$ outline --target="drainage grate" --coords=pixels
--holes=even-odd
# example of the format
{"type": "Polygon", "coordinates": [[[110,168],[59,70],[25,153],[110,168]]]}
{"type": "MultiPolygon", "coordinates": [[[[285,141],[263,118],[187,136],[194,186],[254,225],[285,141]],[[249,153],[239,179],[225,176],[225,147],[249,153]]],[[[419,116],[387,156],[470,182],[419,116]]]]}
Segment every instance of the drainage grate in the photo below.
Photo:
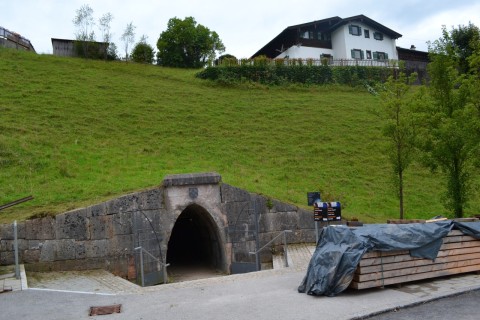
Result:
{"type": "Polygon", "coordinates": [[[121,304],[116,304],[118,305],[102,306],[98,306],[90,307],[90,312],[89,316],[104,315],[106,315],[116,313],[120,313],[121,311],[121,304]]]}

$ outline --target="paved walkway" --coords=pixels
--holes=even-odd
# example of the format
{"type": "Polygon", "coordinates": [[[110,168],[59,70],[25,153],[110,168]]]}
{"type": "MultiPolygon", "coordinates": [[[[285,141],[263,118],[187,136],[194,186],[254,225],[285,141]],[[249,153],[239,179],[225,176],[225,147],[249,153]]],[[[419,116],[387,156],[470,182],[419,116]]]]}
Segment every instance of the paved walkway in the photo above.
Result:
{"type": "Polygon", "coordinates": [[[17,291],[24,290],[27,288],[26,281],[26,277],[25,270],[23,265],[20,265],[20,279],[15,278],[15,270],[14,266],[11,266],[11,272],[6,273],[2,275],[0,275],[0,293],[4,293],[13,291],[17,291]]]}
{"type": "MultiPolygon", "coordinates": [[[[288,245],[287,253],[288,261],[288,267],[291,268],[302,269],[306,270],[309,262],[315,250],[315,244],[294,244],[292,245],[288,245]]],[[[281,269],[286,267],[284,256],[283,254],[273,256],[273,269],[281,269]]]]}
{"type": "Polygon", "coordinates": [[[347,290],[336,297],[315,297],[298,293],[297,288],[305,274],[307,261],[313,249],[307,246],[290,247],[289,254],[292,261],[292,267],[258,272],[195,280],[143,288],[103,271],[73,272],[53,273],[49,275],[29,273],[29,289],[11,292],[0,295],[0,307],[2,318],[43,319],[91,319],[88,314],[90,306],[102,306],[114,304],[122,304],[122,313],[109,315],[106,319],[212,319],[250,319],[254,318],[271,319],[364,319],[372,315],[473,290],[480,290],[480,274],[467,274],[412,283],[399,288],[393,287],[359,290],[347,290]]]}

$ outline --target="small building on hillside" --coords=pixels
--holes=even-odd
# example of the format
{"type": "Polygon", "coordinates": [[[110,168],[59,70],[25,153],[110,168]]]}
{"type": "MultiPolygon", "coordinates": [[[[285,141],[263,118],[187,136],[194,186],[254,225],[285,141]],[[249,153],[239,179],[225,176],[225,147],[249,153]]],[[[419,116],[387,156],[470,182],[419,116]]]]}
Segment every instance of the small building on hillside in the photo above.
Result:
{"type": "Polygon", "coordinates": [[[424,51],[418,51],[413,44],[409,49],[405,48],[397,47],[398,59],[405,63],[405,68],[411,72],[418,72],[418,79],[422,80],[427,78],[427,65],[429,61],[429,53],[424,51]]]}
{"type": "Polygon", "coordinates": [[[104,42],[100,42],[90,41],[87,42],[78,40],[64,39],[52,38],[53,55],[57,56],[74,57],[85,56],[81,53],[87,51],[90,58],[100,58],[104,56],[108,48],[109,44],[104,42]]]}
{"type": "Polygon", "coordinates": [[[11,48],[19,50],[33,51],[34,52],[36,51],[30,41],[19,34],[11,31],[2,27],[0,27],[0,46],[2,47],[11,48]]]}
{"type": "Polygon", "coordinates": [[[365,65],[376,65],[382,61],[395,60],[403,60],[410,57],[427,62],[428,54],[413,50],[397,48],[396,39],[401,38],[401,34],[363,15],[358,15],[346,18],[334,17],[288,27],[254,54],[252,58],[263,55],[272,59],[279,58],[323,60],[327,57],[330,61],[349,60],[357,64],[361,62],[365,65]]]}

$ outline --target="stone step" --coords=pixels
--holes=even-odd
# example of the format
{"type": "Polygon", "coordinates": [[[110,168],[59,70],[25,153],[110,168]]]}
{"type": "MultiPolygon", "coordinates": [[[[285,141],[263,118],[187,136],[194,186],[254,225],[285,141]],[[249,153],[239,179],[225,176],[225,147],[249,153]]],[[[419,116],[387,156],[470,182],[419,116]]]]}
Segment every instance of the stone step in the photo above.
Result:
{"type": "MultiPolygon", "coordinates": [[[[306,269],[313,253],[315,249],[315,244],[294,244],[292,245],[288,245],[288,261],[289,267],[293,267],[299,269],[306,269]]],[[[273,269],[280,269],[285,268],[285,262],[284,258],[283,254],[273,256],[273,269]]]]}

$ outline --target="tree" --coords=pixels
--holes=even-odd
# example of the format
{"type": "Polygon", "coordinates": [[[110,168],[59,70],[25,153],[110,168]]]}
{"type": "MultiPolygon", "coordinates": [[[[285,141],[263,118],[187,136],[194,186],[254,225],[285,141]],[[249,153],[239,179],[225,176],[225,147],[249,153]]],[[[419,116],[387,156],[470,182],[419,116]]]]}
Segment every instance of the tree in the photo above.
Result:
{"type": "MultiPolygon", "coordinates": [[[[437,52],[449,55],[451,58],[455,59],[459,72],[462,74],[468,73],[470,68],[468,59],[475,52],[475,46],[480,39],[480,29],[470,22],[467,26],[460,25],[456,28],[452,28],[449,33],[445,25],[442,28],[442,37],[434,42],[433,46],[437,52]]],[[[432,47],[431,42],[430,45],[432,47]]]]}
{"type": "Polygon", "coordinates": [[[153,63],[154,55],[154,50],[152,46],[147,43],[147,38],[144,34],[139,42],[135,46],[132,52],[131,56],[133,61],[139,63],[151,64],[153,63]]]}
{"type": "Polygon", "coordinates": [[[459,74],[461,60],[451,46],[452,35],[444,30],[443,37],[433,43],[430,49],[430,56],[431,62],[428,66],[428,73],[430,78],[429,93],[431,101],[425,109],[423,121],[425,125],[423,148],[427,153],[426,162],[432,169],[440,168],[445,175],[447,184],[444,202],[446,208],[453,211],[455,217],[462,217],[469,200],[472,180],[474,172],[473,167],[477,164],[480,145],[480,135],[479,124],[480,116],[475,106],[474,97],[478,97],[480,87],[471,85],[474,79],[472,74],[459,74]]]}
{"type": "Polygon", "coordinates": [[[220,56],[215,61],[215,65],[230,65],[234,66],[238,65],[238,59],[234,56],[230,54],[224,54],[220,56]]]}
{"type": "Polygon", "coordinates": [[[95,23],[93,17],[93,9],[87,4],[85,4],[80,7],[80,9],[76,10],[76,15],[73,21],[74,24],[77,29],[76,35],[76,39],[84,41],[88,40],[94,37],[94,34],[92,29],[95,23]]]}
{"type": "Polygon", "coordinates": [[[474,25],[470,22],[467,26],[458,25],[458,29],[453,28],[451,31],[451,38],[453,43],[453,47],[454,53],[458,59],[459,69],[461,73],[468,73],[470,68],[468,58],[474,53],[475,49],[475,45],[479,42],[480,38],[480,32],[479,28],[474,25]]]}
{"type": "MultiPolygon", "coordinates": [[[[99,20],[99,25],[102,36],[102,38],[103,42],[108,44],[109,47],[110,45],[111,37],[112,35],[110,31],[111,27],[111,22],[113,19],[113,15],[110,13],[105,13],[99,20]]],[[[108,49],[107,50],[106,48],[104,57],[106,61],[108,57],[108,49]]]]}
{"type": "Polygon", "coordinates": [[[117,60],[119,59],[118,54],[118,52],[116,44],[114,42],[110,42],[107,51],[107,60],[117,60]]]}
{"type": "Polygon", "coordinates": [[[135,39],[135,28],[136,28],[133,24],[133,22],[130,22],[126,27],[123,34],[122,33],[121,39],[124,43],[125,51],[125,60],[128,61],[128,52],[129,45],[134,43],[135,39]]]}
{"type": "Polygon", "coordinates": [[[168,23],[167,30],[162,32],[157,42],[158,53],[157,54],[157,63],[163,66],[189,68],[199,68],[205,66],[207,62],[213,62],[217,53],[223,53],[225,48],[217,33],[200,24],[197,23],[193,17],[187,17],[183,20],[176,18],[171,18],[168,23]]]}
{"type": "Polygon", "coordinates": [[[412,73],[408,78],[403,70],[396,76],[390,76],[384,86],[384,89],[380,96],[382,103],[383,109],[380,115],[385,119],[384,135],[388,140],[388,145],[386,150],[393,170],[395,183],[399,200],[399,213],[400,219],[404,219],[404,172],[408,167],[412,161],[415,150],[415,145],[416,133],[412,105],[414,98],[410,93],[412,85],[417,77],[417,73],[412,73]]]}
{"type": "Polygon", "coordinates": [[[76,15],[73,22],[77,30],[75,35],[78,42],[76,44],[77,48],[77,52],[81,50],[80,55],[82,55],[86,58],[89,52],[89,43],[95,41],[95,34],[93,30],[93,27],[95,24],[93,16],[93,10],[88,4],[84,4],[76,11],[76,15]]]}

